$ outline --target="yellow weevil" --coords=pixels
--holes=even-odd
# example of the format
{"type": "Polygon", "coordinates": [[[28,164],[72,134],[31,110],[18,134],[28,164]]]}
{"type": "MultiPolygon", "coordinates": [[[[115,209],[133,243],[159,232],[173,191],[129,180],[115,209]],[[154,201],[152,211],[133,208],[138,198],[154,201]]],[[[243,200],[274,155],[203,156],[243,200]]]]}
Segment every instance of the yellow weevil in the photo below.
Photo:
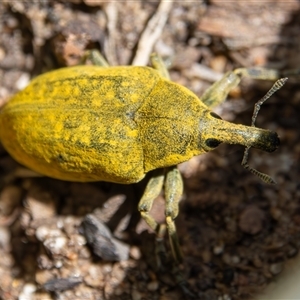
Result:
{"type": "MultiPolygon", "coordinates": [[[[32,80],[26,88],[18,93],[5,105],[0,114],[0,138],[5,148],[15,160],[41,174],[63,180],[86,182],[91,181],[104,181],[127,184],[140,182],[149,171],[157,169],[149,181],[138,206],[142,216],[151,228],[158,233],[160,227],[149,213],[153,202],[164,186],[166,205],[165,211],[167,228],[174,257],[180,262],[181,257],[174,220],[178,214],[178,204],[183,191],[182,179],[176,165],[195,156],[213,150],[222,142],[244,145],[247,153],[251,146],[271,153],[279,146],[279,138],[275,132],[254,127],[255,115],[252,126],[233,124],[221,119],[211,108],[222,102],[233,87],[237,86],[244,75],[258,79],[278,79],[277,71],[256,68],[250,69],[241,68],[228,73],[205,93],[201,99],[184,87],[169,80],[169,75],[160,58],[154,54],[151,58],[153,67],[122,66],[110,67],[102,60],[102,66],[78,66],[59,69],[43,74],[32,80]]],[[[242,164],[268,182],[273,182],[270,177],[249,167],[246,157],[242,164]]]]}

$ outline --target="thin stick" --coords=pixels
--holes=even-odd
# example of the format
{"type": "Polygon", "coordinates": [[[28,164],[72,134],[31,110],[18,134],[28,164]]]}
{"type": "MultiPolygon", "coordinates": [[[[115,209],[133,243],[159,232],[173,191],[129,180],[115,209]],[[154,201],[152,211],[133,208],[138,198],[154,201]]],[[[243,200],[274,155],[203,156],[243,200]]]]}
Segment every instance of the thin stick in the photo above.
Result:
{"type": "Polygon", "coordinates": [[[138,65],[145,66],[148,62],[151,53],[154,45],[157,40],[160,36],[165,25],[167,21],[169,13],[173,4],[173,0],[161,0],[156,12],[149,21],[140,38],[137,49],[136,54],[133,60],[132,65],[138,65]]]}
{"type": "Polygon", "coordinates": [[[117,65],[118,62],[116,52],[116,31],[118,16],[118,10],[117,3],[111,2],[109,2],[104,5],[104,10],[106,14],[107,20],[107,31],[108,33],[105,40],[104,45],[104,49],[105,55],[110,65],[117,65]]]}

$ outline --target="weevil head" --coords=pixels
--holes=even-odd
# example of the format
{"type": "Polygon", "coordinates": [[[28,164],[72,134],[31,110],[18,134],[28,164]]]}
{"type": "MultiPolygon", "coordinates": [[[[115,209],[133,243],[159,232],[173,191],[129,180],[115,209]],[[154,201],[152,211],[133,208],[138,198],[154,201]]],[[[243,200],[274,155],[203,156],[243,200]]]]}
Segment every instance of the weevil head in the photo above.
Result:
{"type": "Polygon", "coordinates": [[[271,152],[275,151],[278,147],[280,143],[279,137],[276,132],[271,131],[254,127],[231,123],[221,119],[217,114],[211,111],[207,110],[203,112],[203,115],[199,121],[199,135],[200,133],[199,143],[198,147],[202,149],[207,152],[212,150],[216,148],[220,143],[237,144],[244,145],[242,146],[256,148],[267,152],[271,152]]]}

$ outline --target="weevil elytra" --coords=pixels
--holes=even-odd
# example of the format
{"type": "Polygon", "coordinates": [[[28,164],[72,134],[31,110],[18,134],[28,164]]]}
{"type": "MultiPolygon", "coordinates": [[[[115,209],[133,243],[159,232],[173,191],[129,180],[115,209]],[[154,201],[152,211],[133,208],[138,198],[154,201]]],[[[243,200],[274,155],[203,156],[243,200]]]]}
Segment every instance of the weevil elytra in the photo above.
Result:
{"type": "Polygon", "coordinates": [[[277,72],[260,69],[239,69],[228,73],[205,93],[201,99],[184,87],[169,80],[167,71],[159,57],[154,54],[151,59],[154,68],[131,66],[108,67],[100,66],[78,66],[60,69],[43,74],[32,80],[28,86],[13,97],[0,112],[0,139],[6,149],[16,161],[44,175],[63,180],[87,182],[92,181],[106,181],[127,184],[140,182],[149,171],[158,169],[150,179],[138,207],[142,216],[154,231],[159,232],[159,225],[149,214],[153,201],[164,187],[166,203],[166,222],[174,256],[177,260],[181,258],[174,221],[178,213],[178,204],[183,191],[182,178],[176,166],[194,156],[213,150],[222,142],[256,148],[269,152],[275,151],[279,144],[279,138],[275,132],[254,127],[230,123],[222,119],[210,109],[224,100],[231,89],[238,84],[244,75],[259,79],[278,79],[277,72]]]}

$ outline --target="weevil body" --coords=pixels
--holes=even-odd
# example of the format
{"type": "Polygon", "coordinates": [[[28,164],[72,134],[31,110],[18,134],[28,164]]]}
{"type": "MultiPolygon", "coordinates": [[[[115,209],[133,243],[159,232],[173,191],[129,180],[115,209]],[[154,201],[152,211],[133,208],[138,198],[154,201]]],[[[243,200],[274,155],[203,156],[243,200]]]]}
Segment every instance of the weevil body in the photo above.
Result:
{"type": "Polygon", "coordinates": [[[144,194],[138,206],[143,217],[152,229],[159,233],[159,226],[149,214],[153,201],[165,183],[166,211],[166,221],[174,256],[179,260],[180,254],[174,221],[178,213],[178,205],[182,192],[182,180],[176,165],[202,153],[212,150],[221,142],[258,148],[270,152],[277,148],[279,141],[277,133],[254,127],[234,124],[223,120],[208,108],[223,101],[232,87],[238,84],[243,75],[262,79],[266,73],[242,69],[227,74],[206,93],[201,101],[197,96],[184,87],[168,80],[167,72],[158,57],[154,55],[151,60],[156,69],[145,67],[124,66],[118,67],[80,66],[61,69],[46,73],[37,77],[22,91],[16,94],[0,112],[0,139],[6,149],[17,161],[39,173],[62,180],[79,181],[104,181],[128,184],[138,182],[151,170],[166,168],[165,173],[161,172],[155,173],[149,181],[144,194]]]}
{"type": "Polygon", "coordinates": [[[189,90],[160,76],[156,70],[146,67],[118,67],[104,68],[97,66],[78,66],[70,68],[64,68],[41,75],[32,81],[29,86],[13,97],[0,113],[0,138],[5,148],[17,161],[41,174],[64,180],[77,181],[105,181],[121,183],[132,183],[140,181],[150,170],[176,165],[204,152],[214,149],[221,142],[239,144],[255,147],[270,151],[275,150],[276,144],[276,134],[263,130],[229,123],[221,119],[213,113],[189,90]]]}

